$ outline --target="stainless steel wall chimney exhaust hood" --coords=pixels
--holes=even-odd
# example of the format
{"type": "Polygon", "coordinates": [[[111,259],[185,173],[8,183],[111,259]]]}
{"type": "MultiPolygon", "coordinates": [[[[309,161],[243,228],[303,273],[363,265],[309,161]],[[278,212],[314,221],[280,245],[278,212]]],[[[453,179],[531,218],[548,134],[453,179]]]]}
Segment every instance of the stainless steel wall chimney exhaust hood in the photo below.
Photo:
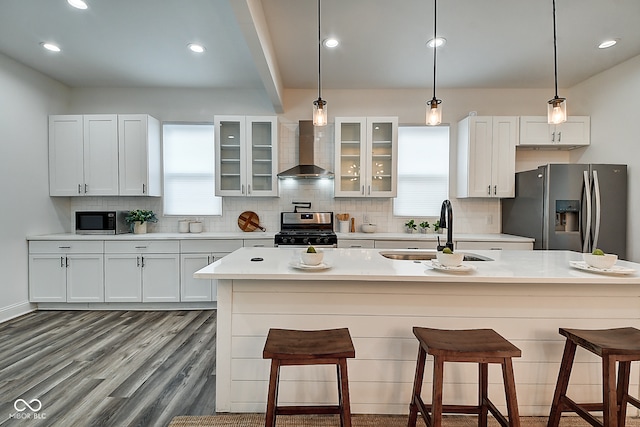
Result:
{"type": "Polygon", "coordinates": [[[278,174],[278,178],[316,179],[317,178],[334,178],[333,172],[328,171],[314,164],[314,145],[315,139],[313,122],[310,120],[299,121],[299,164],[292,168],[284,171],[278,174]]]}

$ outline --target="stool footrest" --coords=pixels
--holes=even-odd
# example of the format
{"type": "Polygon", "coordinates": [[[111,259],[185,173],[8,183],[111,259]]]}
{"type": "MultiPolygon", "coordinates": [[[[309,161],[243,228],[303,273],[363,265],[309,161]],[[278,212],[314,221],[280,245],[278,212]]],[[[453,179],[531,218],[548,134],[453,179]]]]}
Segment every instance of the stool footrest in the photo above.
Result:
{"type": "Polygon", "coordinates": [[[603,411],[603,404],[599,403],[587,403],[581,404],[577,403],[568,397],[563,395],[561,408],[561,412],[565,412],[563,409],[566,407],[570,408],[570,411],[577,413],[581,417],[590,424],[595,427],[602,427],[603,423],[591,414],[589,411],[603,411]]]}
{"type": "Polygon", "coordinates": [[[277,415],[298,415],[321,414],[340,414],[341,410],[340,406],[334,405],[328,405],[324,406],[320,405],[308,405],[306,406],[278,406],[275,411],[277,415]]]}

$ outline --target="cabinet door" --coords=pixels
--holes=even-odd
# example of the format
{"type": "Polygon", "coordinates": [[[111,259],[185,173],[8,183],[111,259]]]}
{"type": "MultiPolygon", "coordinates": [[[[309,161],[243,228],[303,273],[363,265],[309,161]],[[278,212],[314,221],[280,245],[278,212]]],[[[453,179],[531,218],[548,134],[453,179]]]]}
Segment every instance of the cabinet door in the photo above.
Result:
{"type": "Polygon", "coordinates": [[[103,275],[104,257],[100,254],[70,254],[67,258],[67,280],[66,284],[67,302],[104,302],[104,273],[103,275]]]}
{"type": "Polygon", "coordinates": [[[142,276],[142,298],[143,302],[180,302],[180,262],[178,254],[145,254],[141,256],[142,276]]]}
{"type": "Polygon", "coordinates": [[[49,183],[51,196],[77,196],[82,194],[84,184],[83,179],[84,168],[83,163],[83,119],[81,115],[51,115],[49,119],[49,183]]]}
{"type": "Polygon", "coordinates": [[[213,254],[181,254],[181,280],[180,284],[181,290],[181,301],[185,302],[190,301],[212,301],[212,280],[196,279],[192,276],[195,272],[213,262],[213,254]]]}
{"type": "Polygon", "coordinates": [[[534,146],[547,146],[554,145],[551,136],[551,128],[547,121],[547,116],[524,116],[520,118],[520,131],[519,146],[525,146],[529,145],[534,146]]]}
{"type": "Polygon", "coordinates": [[[468,175],[467,179],[468,187],[468,197],[492,197],[492,168],[493,146],[493,118],[489,116],[476,116],[469,118],[468,149],[468,161],[467,165],[468,175]]]}
{"type": "MultiPolygon", "coordinates": [[[[217,301],[217,294],[218,280],[212,280],[212,301],[217,301]]],[[[227,255],[229,254],[227,253],[213,253],[212,256],[213,256],[213,260],[214,262],[218,260],[227,255]]]]}
{"type": "Polygon", "coordinates": [[[397,118],[381,117],[367,118],[367,171],[365,195],[369,197],[395,197],[397,193],[397,118]]]}
{"type": "Polygon", "coordinates": [[[113,254],[109,253],[104,255],[105,298],[105,302],[142,302],[141,267],[141,255],[129,254],[113,254]]]}
{"type": "Polygon", "coordinates": [[[274,117],[246,117],[247,158],[246,162],[247,186],[247,196],[277,196],[277,119],[274,117]]]}
{"type": "Polygon", "coordinates": [[[33,254],[29,256],[29,302],[66,302],[66,256],[63,254],[33,254]]]}
{"type": "Polygon", "coordinates": [[[516,117],[507,116],[493,117],[492,160],[491,196],[496,197],[515,197],[515,157],[516,143],[518,136],[518,121],[516,117]]]}
{"type": "Polygon", "coordinates": [[[160,184],[161,180],[159,122],[154,118],[147,115],[118,115],[119,164],[119,195],[148,196],[160,196],[160,184]]]}
{"type": "Polygon", "coordinates": [[[336,197],[362,197],[365,193],[365,173],[367,161],[366,136],[366,118],[362,117],[355,118],[335,118],[335,172],[334,193],[336,197]]]}
{"type": "Polygon", "coordinates": [[[214,121],[215,135],[215,148],[217,165],[216,170],[216,196],[242,196],[246,195],[246,185],[244,178],[246,175],[246,147],[244,143],[246,127],[244,116],[216,116],[214,121]]]}
{"type": "Polygon", "coordinates": [[[118,130],[117,115],[85,115],[83,119],[84,123],[83,127],[84,131],[83,145],[84,149],[84,183],[83,194],[95,196],[105,196],[118,195],[118,130]]]}
{"type": "Polygon", "coordinates": [[[576,146],[584,146],[590,144],[590,116],[570,116],[566,122],[555,126],[552,138],[558,145],[575,147],[576,146]]]}

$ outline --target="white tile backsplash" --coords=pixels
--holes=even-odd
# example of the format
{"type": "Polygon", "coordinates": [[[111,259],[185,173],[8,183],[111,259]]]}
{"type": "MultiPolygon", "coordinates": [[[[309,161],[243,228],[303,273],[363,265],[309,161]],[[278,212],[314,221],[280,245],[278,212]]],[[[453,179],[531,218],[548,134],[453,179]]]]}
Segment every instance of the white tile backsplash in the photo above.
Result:
{"type": "MultiPolygon", "coordinates": [[[[204,231],[217,232],[238,231],[237,218],[244,211],[254,211],[259,215],[261,225],[269,231],[279,231],[280,211],[293,211],[292,201],[311,202],[311,211],[330,211],[336,213],[349,213],[355,220],[357,228],[368,217],[369,222],[377,224],[377,232],[402,232],[404,224],[409,218],[393,216],[391,199],[364,198],[333,198],[333,180],[320,180],[313,179],[291,180],[279,180],[279,198],[224,197],[223,202],[223,215],[218,217],[163,216],[162,199],[151,197],[71,197],[71,212],[79,210],[112,210],[149,209],[155,211],[160,221],[149,226],[149,232],[178,232],[178,221],[184,219],[202,220],[204,231]]],[[[458,233],[500,233],[500,200],[468,199],[452,199],[454,218],[454,230],[458,233]]],[[[279,123],[279,172],[294,166],[298,163],[298,123],[279,123]]],[[[315,162],[318,166],[334,171],[334,132],[332,124],[316,133],[315,162]]],[[[436,217],[414,218],[419,222],[426,219],[431,223],[435,222],[436,217]]],[[[75,229],[75,224],[71,224],[71,229],[75,229]]]]}

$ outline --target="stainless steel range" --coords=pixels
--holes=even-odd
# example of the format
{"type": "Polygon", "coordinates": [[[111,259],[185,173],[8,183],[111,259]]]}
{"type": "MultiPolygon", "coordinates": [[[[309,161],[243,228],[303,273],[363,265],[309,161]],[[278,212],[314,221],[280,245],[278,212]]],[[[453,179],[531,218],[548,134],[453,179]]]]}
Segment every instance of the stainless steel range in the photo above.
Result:
{"type": "Polygon", "coordinates": [[[299,246],[301,247],[311,245],[318,247],[337,247],[337,236],[334,231],[333,212],[281,212],[281,231],[275,235],[275,246],[299,246]]]}

